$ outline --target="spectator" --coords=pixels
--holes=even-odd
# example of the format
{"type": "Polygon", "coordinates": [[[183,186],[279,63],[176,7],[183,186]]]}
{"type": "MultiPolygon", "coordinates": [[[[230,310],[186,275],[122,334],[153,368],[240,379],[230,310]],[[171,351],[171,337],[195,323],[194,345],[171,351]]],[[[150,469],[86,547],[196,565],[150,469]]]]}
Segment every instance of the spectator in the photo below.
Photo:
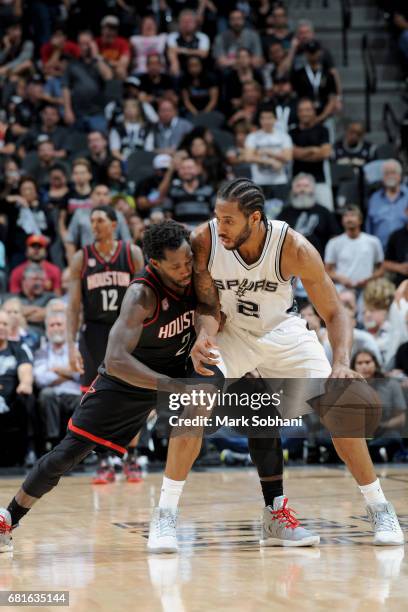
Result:
{"type": "Polygon", "coordinates": [[[210,73],[204,70],[204,66],[200,57],[191,56],[187,59],[185,75],[181,78],[180,86],[183,104],[188,113],[194,116],[203,113],[207,113],[213,111],[217,107],[219,96],[219,88],[215,77],[210,73]]]}
{"type": "MultiPolygon", "coordinates": [[[[395,285],[385,278],[370,281],[365,288],[363,294],[364,301],[363,322],[364,327],[370,334],[375,341],[381,353],[381,363],[387,366],[389,359],[389,347],[393,330],[393,326],[389,316],[390,308],[393,302],[393,298],[395,293],[395,285]]],[[[395,350],[392,356],[395,357],[395,350]]]]}
{"type": "Polygon", "coordinates": [[[7,234],[7,251],[9,255],[10,268],[13,268],[24,260],[27,238],[32,234],[52,235],[52,223],[48,212],[41,204],[38,197],[38,190],[35,182],[32,178],[26,177],[21,180],[19,187],[19,191],[17,195],[9,195],[3,203],[3,209],[7,216],[8,225],[7,234]]]}
{"type": "Polygon", "coordinates": [[[1,308],[9,317],[9,333],[8,340],[19,344],[26,354],[31,363],[33,360],[33,353],[40,345],[41,334],[29,330],[23,312],[23,306],[19,298],[15,297],[6,299],[1,308]]]}
{"type": "Polygon", "coordinates": [[[159,121],[152,129],[146,139],[145,146],[145,150],[150,151],[154,151],[158,153],[164,153],[173,154],[179,145],[184,135],[191,131],[193,126],[188,120],[180,118],[177,114],[177,109],[175,104],[169,100],[162,100],[159,104],[158,111],[159,117],[159,121]]]}
{"type": "Polygon", "coordinates": [[[104,133],[100,131],[94,130],[88,134],[87,140],[89,153],[87,157],[90,163],[91,170],[94,183],[105,183],[107,176],[107,168],[112,158],[109,151],[108,141],[104,133]]]}
{"type": "Polygon", "coordinates": [[[343,164],[350,165],[357,169],[361,168],[367,163],[375,159],[376,150],[376,146],[365,140],[365,130],[362,122],[356,121],[351,121],[348,125],[343,139],[339,139],[335,144],[334,149],[334,159],[339,164],[343,164]]]}
{"type": "Polygon", "coordinates": [[[266,57],[272,44],[279,43],[286,50],[290,49],[292,39],[294,35],[289,27],[287,11],[283,5],[277,4],[266,17],[266,24],[265,33],[262,37],[263,48],[265,57],[266,57]]]}
{"type": "Polygon", "coordinates": [[[373,461],[383,461],[379,451],[381,448],[385,448],[387,455],[387,459],[391,461],[395,453],[402,448],[402,443],[401,432],[405,426],[407,405],[402,390],[398,381],[384,376],[379,363],[374,354],[367,351],[361,351],[356,354],[352,360],[351,367],[363,377],[378,394],[381,404],[381,420],[377,429],[372,438],[368,443],[369,450],[373,461]]]}
{"type": "Polygon", "coordinates": [[[277,122],[277,126],[284,131],[288,132],[296,126],[297,122],[297,100],[296,95],[293,91],[292,85],[288,75],[275,78],[273,84],[271,100],[268,102],[275,107],[275,111],[277,122]]]}
{"type": "Polygon", "coordinates": [[[40,115],[40,124],[29,131],[23,139],[22,143],[26,151],[34,150],[39,141],[39,137],[45,137],[53,143],[54,147],[54,157],[61,159],[67,156],[66,142],[67,138],[67,129],[60,124],[61,120],[58,107],[47,103],[42,109],[40,115]]]}
{"type": "Polygon", "coordinates": [[[54,447],[63,436],[69,419],[75,409],[79,404],[81,393],[79,382],[79,374],[70,370],[66,328],[67,324],[65,315],[60,313],[47,316],[46,323],[46,331],[47,343],[34,355],[34,380],[40,391],[38,400],[40,416],[44,431],[47,451],[54,447]]]}
{"type": "Polygon", "coordinates": [[[49,243],[48,239],[44,236],[40,235],[31,235],[26,242],[27,247],[26,252],[27,260],[15,268],[10,275],[10,292],[14,294],[19,294],[22,290],[22,285],[24,270],[32,264],[36,264],[40,265],[46,275],[45,290],[50,291],[58,295],[61,291],[61,272],[59,268],[47,260],[47,247],[49,243]]]}
{"type": "Polygon", "coordinates": [[[367,282],[383,275],[383,264],[384,256],[382,246],[378,238],[361,231],[363,220],[361,210],[356,206],[349,204],[342,213],[342,224],[345,232],[337,237],[330,239],[326,246],[325,255],[325,263],[326,269],[331,278],[338,285],[337,289],[348,288],[360,290],[366,286],[367,282]]]}
{"type": "Polygon", "coordinates": [[[22,25],[17,17],[9,22],[1,41],[0,56],[0,79],[10,79],[25,72],[29,72],[33,67],[34,46],[32,41],[28,40],[23,40],[22,25]]]}
{"type": "Polygon", "coordinates": [[[23,100],[15,106],[14,121],[11,128],[12,133],[14,137],[19,137],[26,134],[32,128],[40,124],[41,118],[41,114],[44,104],[44,90],[42,77],[36,75],[31,77],[26,86],[24,92],[23,100]]]}
{"type": "Polygon", "coordinates": [[[386,248],[384,267],[385,271],[393,273],[395,276],[395,284],[398,286],[404,281],[408,279],[408,209],[406,209],[406,219],[405,226],[391,234],[388,240],[386,248]]]}
{"type": "Polygon", "coordinates": [[[277,79],[285,77],[290,73],[290,57],[288,53],[284,48],[282,44],[278,42],[275,42],[270,45],[268,52],[268,61],[264,66],[262,71],[265,88],[268,94],[271,95],[273,85],[277,79]]]}
{"type": "Polygon", "coordinates": [[[37,264],[32,263],[24,269],[23,274],[21,291],[18,296],[23,305],[23,314],[29,326],[29,330],[34,332],[43,333],[43,325],[45,318],[45,307],[50,300],[55,296],[53,293],[46,291],[46,274],[41,266],[37,264]]]}
{"type": "Polygon", "coordinates": [[[198,136],[193,139],[188,147],[188,154],[196,163],[199,169],[199,173],[205,183],[211,185],[216,190],[221,182],[221,181],[225,179],[225,170],[223,164],[222,154],[216,154],[212,153],[211,148],[204,138],[205,137],[198,136]]]}
{"type": "Polygon", "coordinates": [[[121,194],[126,192],[128,189],[128,185],[126,176],[123,170],[123,166],[120,160],[113,157],[108,166],[107,171],[107,181],[106,183],[110,190],[111,195],[121,194]]]}
{"type": "Polygon", "coordinates": [[[393,24],[397,30],[399,39],[398,40],[399,47],[404,56],[405,60],[408,65],[408,8],[406,4],[403,0],[394,0],[391,5],[392,11],[392,20],[393,24]]]}
{"type": "Polygon", "coordinates": [[[124,115],[123,119],[123,123],[116,126],[110,131],[109,140],[110,149],[113,157],[121,161],[126,161],[134,151],[143,149],[147,131],[146,122],[141,103],[137,100],[131,98],[124,101],[123,110],[124,115]]]}
{"type": "Polygon", "coordinates": [[[212,213],[214,205],[215,193],[211,186],[203,183],[200,176],[198,167],[193,159],[187,158],[180,162],[178,169],[178,178],[173,178],[176,167],[174,163],[169,169],[165,176],[159,189],[162,196],[168,196],[169,204],[166,208],[171,214],[172,218],[179,222],[187,225],[193,227],[209,219],[212,213]]]}
{"type": "Polygon", "coordinates": [[[10,195],[15,195],[18,193],[18,189],[21,178],[21,171],[18,163],[16,159],[12,157],[8,157],[4,162],[3,171],[3,178],[1,188],[0,196],[0,200],[4,200],[10,195]]]}
{"type": "Polygon", "coordinates": [[[42,188],[49,183],[49,175],[50,169],[54,166],[57,156],[53,142],[46,136],[39,136],[37,143],[37,151],[30,163],[29,168],[30,174],[40,188],[42,188]]]}
{"type": "Polygon", "coordinates": [[[150,56],[155,56],[161,67],[165,62],[165,51],[167,39],[167,33],[158,33],[156,21],[152,15],[147,15],[142,19],[140,35],[135,35],[130,38],[130,44],[133,52],[132,69],[132,73],[139,75],[149,71],[148,66],[150,56]]]}
{"type": "MultiPolygon", "coordinates": [[[[123,93],[122,100],[114,100],[108,103],[105,108],[105,115],[110,127],[113,127],[119,125],[123,122],[123,100],[131,98],[135,99],[141,102],[143,107],[143,111],[147,120],[151,123],[157,123],[158,117],[156,111],[151,104],[147,101],[147,97],[144,93],[140,91],[141,83],[140,79],[134,76],[129,76],[123,84],[123,93]]],[[[177,96],[174,94],[175,98],[173,99],[177,100],[177,96]]]]}
{"type": "Polygon", "coordinates": [[[263,86],[263,77],[260,69],[254,68],[253,65],[253,58],[249,50],[245,48],[241,48],[237,50],[236,60],[232,69],[225,75],[224,92],[225,100],[227,107],[238,108],[240,103],[243,91],[243,85],[246,83],[255,81],[259,83],[260,86],[263,86]]]}
{"type": "Polygon", "coordinates": [[[248,49],[251,54],[254,68],[260,67],[263,62],[261,41],[258,33],[245,27],[245,16],[241,10],[233,10],[229,15],[229,29],[217,35],[213,48],[213,54],[218,67],[222,70],[234,67],[236,60],[238,49],[243,48],[248,49]]]}
{"type": "Polygon", "coordinates": [[[145,102],[152,104],[156,106],[161,98],[169,99],[175,103],[178,101],[174,79],[164,71],[164,65],[159,54],[154,53],[147,56],[147,63],[146,72],[140,75],[140,91],[145,102]]]}
{"type": "Polygon", "coordinates": [[[131,234],[132,243],[142,248],[143,244],[143,235],[145,227],[142,219],[137,213],[133,213],[129,219],[129,226],[131,234]]]}
{"type": "MultiPolygon", "coordinates": [[[[313,23],[305,19],[298,22],[295,36],[292,40],[290,55],[293,57],[293,70],[296,71],[304,67],[307,62],[305,55],[305,50],[307,43],[316,39],[313,23]]],[[[331,73],[335,80],[336,84],[336,91],[338,98],[336,102],[336,110],[341,111],[341,83],[338,71],[335,67],[332,55],[327,48],[322,47],[321,52],[321,63],[325,70],[331,73]]]]}
{"type": "Polygon", "coordinates": [[[123,193],[119,193],[114,195],[112,199],[112,206],[116,212],[120,212],[125,219],[127,223],[132,215],[135,211],[135,201],[133,197],[123,193]]]}
{"type": "Polygon", "coordinates": [[[294,72],[292,78],[292,82],[294,90],[300,98],[307,98],[313,101],[317,116],[314,122],[322,123],[332,116],[337,108],[337,91],[335,79],[333,75],[324,65],[322,61],[322,49],[320,43],[316,40],[306,43],[304,48],[305,52],[306,60],[305,66],[294,72]]]}
{"type": "MultiPolygon", "coordinates": [[[[76,211],[72,218],[65,238],[67,259],[69,264],[73,256],[78,249],[90,244],[94,241],[94,236],[92,222],[92,210],[100,206],[109,206],[111,202],[111,197],[107,185],[96,185],[92,191],[91,197],[92,205],[92,209],[80,209],[76,211]]],[[[121,213],[114,213],[117,217],[116,235],[117,239],[126,240],[130,240],[130,234],[125,220],[121,213]]]]}
{"type": "Polygon", "coordinates": [[[106,127],[106,121],[103,114],[104,104],[104,95],[105,83],[113,78],[113,72],[109,65],[99,53],[95,40],[90,32],[81,32],[78,37],[78,42],[80,49],[80,57],[69,62],[63,77],[64,119],[67,125],[75,125],[78,129],[99,130],[105,131],[106,127]]]}
{"type": "Polygon", "coordinates": [[[274,197],[285,201],[289,191],[287,173],[287,165],[292,159],[292,142],[290,137],[280,130],[276,129],[276,117],[272,107],[265,107],[260,109],[259,118],[260,129],[248,135],[245,142],[245,159],[251,166],[252,177],[253,181],[262,186],[268,199],[274,197]]]}
{"type": "Polygon", "coordinates": [[[319,252],[322,258],[328,241],[335,235],[339,234],[339,230],[335,215],[324,207],[316,203],[316,194],[314,176],[306,174],[299,174],[293,179],[290,197],[290,206],[284,208],[279,217],[281,220],[285,221],[294,229],[306,237],[319,252]]]}
{"type": "Polygon", "coordinates": [[[167,40],[167,50],[170,67],[170,72],[174,77],[179,77],[186,71],[187,59],[192,55],[199,57],[204,61],[208,57],[210,46],[210,42],[207,35],[198,31],[198,24],[196,14],[190,10],[184,10],[179,14],[178,26],[178,30],[169,34],[167,40]]]}
{"type": "Polygon", "coordinates": [[[228,119],[228,125],[233,128],[236,123],[241,121],[245,121],[251,124],[255,123],[257,115],[259,111],[259,106],[262,100],[262,86],[256,81],[250,81],[243,84],[242,95],[238,108],[234,114],[228,119]]]}
{"type": "Polygon", "coordinates": [[[91,166],[90,162],[84,158],[77,158],[73,163],[71,177],[72,186],[67,194],[66,207],[61,207],[59,218],[59,229],[62,239],[64,239],[68,226],[76,210],[81,209],[90,209],[92,206],[91,196],[92,188],[91,183],[92,179],[91,166]]]}
{"type": "Polygon", "coordinates": [[[408,197],[408,190],[402,183],[402,168],[400,163],[396,160],[390,160],[384,161],[383,168],[383,187],[372,194],[369,200],[366,221],[366,232],[372,234],[379,238],[384,249],[391,234],[395,231],[404,227],[407,221],[408,197]]]}
{"type": "Polygon", "coordinates": [[[130,49],[129,42],[124,38],[118,36],[118,32],[120,23],[118,17],[111,15],[106,15],[101,22],[101,35],[96,41],[100,54],[108,65],[109,64],[113,71],[114,78],[122,80],[126,78],[130,61],[130,49]]]}
{"type": "Polygon", "coordinates": [[[245,121],[239,121],[235,123],[233,130],[234,134],[234,142],[233,146],[228,149],[226,153],[226,160],[229,165],[233,166],[239,164],[245,163],[245,141],[251,130],[251,127],[249,123],[245,121]]]}
{"type": "Polygon", "coordinates": [[[170,167],[172,163],[172,159],[170,155],[166,154],[158,154],[153,160],[153,165],[154,173],[144,179],[138,184],[135,195],[138,214],[143,218],[148,217],[152,209],[155,209],[163,204],[164,198],[162,198],[159,191],[159,187],[167,171],[170,167]]]}
{"type": "MultiPolygon", "coordinates": [[[[0,416],[1,422],[0,431],[7,432],[7,427],[19,431],[19,440],[18,440],[20,460],[24,457],[26,451],[27,435],[27,412],[32,401],[33,383],[32,366],[26,353],[19,344],[8,340],[9,330],[9,318],[6,312],[0,310],[0,416]]],[[[3,437],[1,445],[5,443],[3,437]]]]}
{"type": "Polygon", "coordinates": [[[50,40],[41,46],[40,55],[45,76],[52,76],[61,75],[63,71],[64,61],[65,58],[73,58],[78,59],[80,56],[80,50],[77,44],[67,39],[67,37],[62,27],[58,27],[54,32],[50,40]]]}
{"type": "Polygon", "coordinates": [[[322,204],[332,211],[334,208],[332,192],[330,186],[325,182],[324,161],[330,158],[332,150],[329,140],[329,133],[326,127],[317,122],[316,112],[311,100],[307,99],[299,100],[298,107],[298,113],[299,125],[290,131],[290,135],[294,144],[293,153],[294,162],[293,167],[293,172],[294,176],[300,173],[305,173],[310,174],[314,177],[316,184],[316,196],[318,203],[322,204]]]}
{"type": "Polygon", "coordinates": [[[68,204],[68,195],[69,191],[67,171],[65,166],[58,162],[49,167],[49,184],[43,188],[40,199],[42,204],[47,207],[51,211],[55,211],[58,216],[61,209],[66,209],[68,204]]]}

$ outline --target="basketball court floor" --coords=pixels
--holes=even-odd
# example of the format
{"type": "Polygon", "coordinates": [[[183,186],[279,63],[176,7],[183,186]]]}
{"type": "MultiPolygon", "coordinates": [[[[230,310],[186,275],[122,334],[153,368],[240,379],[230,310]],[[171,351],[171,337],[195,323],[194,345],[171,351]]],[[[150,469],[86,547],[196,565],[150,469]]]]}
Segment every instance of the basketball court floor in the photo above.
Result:
{"type": "MultiPolygon", "coordinates": [[[[341,468],[293,468],[286,469],[286,492],[303,523],[319,532],[322,540],[320,547],[291,549],[273,548],[260,549],[258,543],[262,503],[255,469],[230,469],[191,473],[185,488],[179,522],[180,554],[149,556],[145,549],[151,508],[158,499],[162,474],[151,474],[140,484],[116,483],[104,486],[91,486],[89,476],[64,477],[59,487],[33,509],[14,534],[15,554],[0,554],[0,590],[70,591],[70,610],[81,612],[135,610],[145,612],[258,611],[262,610],[365,611],[404,611],[408,609],[408,578],[407,547],[375,547],[370,544],[370,529],[365,517],[362,499],[351,477],[341,468]]],[[[380,470],[386,495],[394,502],[404,530],[408,531],[408,468],[391,467],[380,470]]],[[[0,502],[7,503],[21,480],[2,478],[0,482],[0,502]]]]}

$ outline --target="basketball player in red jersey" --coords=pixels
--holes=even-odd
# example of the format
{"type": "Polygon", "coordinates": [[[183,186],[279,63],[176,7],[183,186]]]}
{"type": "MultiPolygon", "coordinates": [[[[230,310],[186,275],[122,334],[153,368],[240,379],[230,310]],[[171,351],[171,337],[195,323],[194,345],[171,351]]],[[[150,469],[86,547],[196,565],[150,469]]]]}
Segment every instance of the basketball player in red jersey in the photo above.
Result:
{"type": "MultiPolygon", "coordinates": [[[[141,249],[135,245],[115,240],[115,231],[117,223],[116,212],[109,206],[96,206],[91,213],[91,225],[95,240],[93,244],[86,246],[74,255],[71,266],[71,279],[68,312],[69,327],[68,325],[70,358],[71,368],[81,373],[81,389],[85,393],[97,375],[97,371],[105,356],[109,333],[119,314],[121,304],[127,288],[135,272],[143,269],[144,261],[141,249]],[[79,350],[76,344],[82,306],[83,320],[80,332],[79,350]]],[[[115,473],[105,454],[101,459],[96,478],[93,480],[94,484],[105,484],[115,479],[115,473]]],[[[137,482],[140,478],[137,473],[137,465],[133,458],[135,443],[129,447],[129,461],[125,462],[124,469],[128,480],[137,482]]]]}

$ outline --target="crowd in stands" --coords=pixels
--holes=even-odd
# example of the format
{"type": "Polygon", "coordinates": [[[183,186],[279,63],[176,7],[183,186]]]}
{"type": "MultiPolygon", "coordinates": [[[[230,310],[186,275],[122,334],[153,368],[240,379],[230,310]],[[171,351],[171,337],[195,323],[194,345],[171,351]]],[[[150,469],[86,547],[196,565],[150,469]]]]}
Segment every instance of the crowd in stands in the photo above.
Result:
{"type": "MultiPolygon", "coordinates": [[[[171,0],[136,2],[129,0],[31,0],[0,0],[0,464],[32,463],[34,457],[58,442],[80,397],[78,375],[70,370],[66,342],[66,309],[70,262],[75,252],[93,240],[89,214],[94,206],[111,205],[118,215],[117,237],[141,245],[146,226],[170,217],[192,229],[212,216],[217,190],[223,181],[240,175],[251,178],[265,189],[267,218],[284,220],[308,238],[319,252],[347,310],[354,332],[353,365],[366,378],[377,377],[389,407],[381,423],[381,446],[389,460],[405,450],[400,431],[404,427],[408,396],[408,188],[397,150],[392,156],[371,143],[359,118],[344,116],[342,83],[330,50],[321,44],[310,20],[294,21],[283,1],[171,0]]],[[[296,291],[302,313],[332,359],[332,353],[324,326],[298,281],[296,291]]],[[[399,45],[408,62],[408,12],[404,2],[394,2],[393,25],[399,32],[399,45]]]]}

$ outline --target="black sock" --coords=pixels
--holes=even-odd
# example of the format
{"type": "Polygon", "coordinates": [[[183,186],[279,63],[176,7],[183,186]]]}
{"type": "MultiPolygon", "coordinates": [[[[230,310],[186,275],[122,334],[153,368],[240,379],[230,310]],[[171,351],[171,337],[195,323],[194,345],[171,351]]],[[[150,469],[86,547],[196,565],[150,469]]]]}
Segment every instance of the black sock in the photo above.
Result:
{"type": "Polygon", "coordinates": [[[12,500],[7,508],[11,516],[12,524],[13,527],[17,525],[21,519],[25,516],[30,509],[31,508],[25,508],[19,505],[15,499],[14,497],[13,500],[12,500]]]}
{"type": "Polygon", "coordinates": [[[136,447],[132,446],[128,446],[127,449],[128,459],[136,458],[136,447]]]}
{"type": "Polygon", "coordinates": [[[265,506],[273,506],[273,502],[275,497],[283,496],[283,479],[277,479],[279,480],[267,481],[261,480],[260,482],[265,502],[265,506]]]}

